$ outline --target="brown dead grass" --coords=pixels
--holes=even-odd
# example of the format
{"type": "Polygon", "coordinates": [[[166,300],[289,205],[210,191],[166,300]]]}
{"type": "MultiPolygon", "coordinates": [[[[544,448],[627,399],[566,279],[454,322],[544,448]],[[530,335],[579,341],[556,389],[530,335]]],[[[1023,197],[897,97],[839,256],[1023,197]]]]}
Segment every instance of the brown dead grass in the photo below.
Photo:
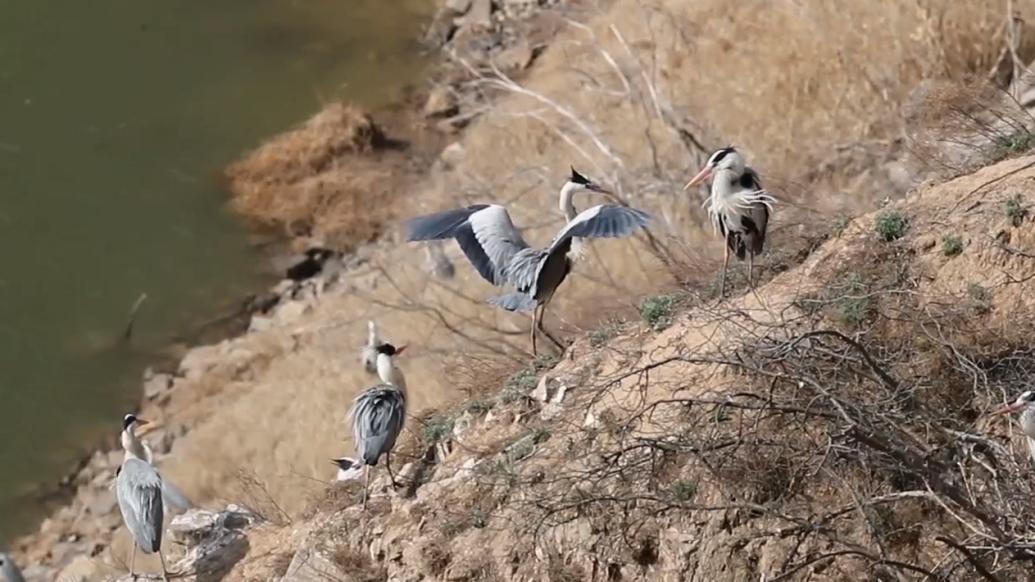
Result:
{"type": "Polygon", "coordinates": [[[383,155],[390,144],[383,131],[366,112],[341,103],[332,103],[299,127],[275,137],[240,161],[227,168],[226,174],[234,208],[259,225],[283,227],[290,235],[315,238],[343,250],[350,250],[361,244],[372,241],[382,234],[384,222],[391,217],[391,199],[407,175],[398,156],[383,155]]]}

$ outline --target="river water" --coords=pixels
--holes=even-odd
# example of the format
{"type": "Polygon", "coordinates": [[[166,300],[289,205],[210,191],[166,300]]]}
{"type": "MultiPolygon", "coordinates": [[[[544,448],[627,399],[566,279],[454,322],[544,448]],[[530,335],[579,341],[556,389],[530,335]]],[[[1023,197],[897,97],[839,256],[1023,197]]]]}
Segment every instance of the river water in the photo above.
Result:
{"type": "Polygon", "coordinates": [[[216,315],[219,310],[270,282],[266,261],[249,245],[246,231],[229,212],[218,179],[221,168],[261,140],[307,117],[326,101],[342,97],[374,107],[394,97],[420,73],[422,62],[416,40],[431,8],[429,0],[92,0],[0,0],[0,265],[0,461],[0,547],[15,533],[28,530],[41,514],[40,483],[53,483],[99,440],[120,430],[121,415],[139,400],[141,371],[170,338],[216,315]],[[131,344],[119,341],[131,304],[146,292],[131,344]]]}

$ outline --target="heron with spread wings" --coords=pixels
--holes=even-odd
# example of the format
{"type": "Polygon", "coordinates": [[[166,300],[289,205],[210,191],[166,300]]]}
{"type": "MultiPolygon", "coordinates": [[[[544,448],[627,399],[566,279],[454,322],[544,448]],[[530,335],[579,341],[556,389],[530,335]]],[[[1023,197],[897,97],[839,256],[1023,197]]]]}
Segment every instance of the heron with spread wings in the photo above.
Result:
{"type": "Polygon", "coordinates": [[[495,204],[479,204],[415,218],[407,222],[407,241],[424,241],[454,238],[464,253],[482,277],[495,286],[512,286],[515,291],[493,298],[489,302],[509,311],[534,311],[530,333],[533,354],[537,354],[536,331],[542,332],[562,350],[562,345],[542,327],[547,307],[555,292],[572,270],[572,247],[578,248],[580,238],[615,238],[628,236],[649,223],[651,217],[643,211],[619,205],[601,204],[576,213],[573,200],[575,193],[610,194],[607,190],[571,168],[571,175],[559,192],[559,204],[567,222],[546,248],[534,248],[528,244],[514,225],[506,208],[495,204]]]}

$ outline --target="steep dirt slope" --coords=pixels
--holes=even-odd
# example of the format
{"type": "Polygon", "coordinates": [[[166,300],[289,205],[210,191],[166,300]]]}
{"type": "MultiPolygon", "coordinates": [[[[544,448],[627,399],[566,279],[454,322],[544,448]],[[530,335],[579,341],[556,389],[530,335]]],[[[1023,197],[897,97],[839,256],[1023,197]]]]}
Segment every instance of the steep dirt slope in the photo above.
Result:
{"type": "Polygon", "coordinates": [[[496,391],[439,418],[437,461],[403,468],[420,486],[376,499],[367,515],[355,504],[356,487],[338,486],[306,524],[282,535],[320,564],[338,564],[348,576],[398,580],[779,580],[907,579],[974,580],[981,569],[998,580],[1028,580],[1035,523],[1030,517],[1031,468],[1026,446],[1011,424],[984,417],[989,408],[1030,386],[1035,358],[1029,342],[1035,322],[1035,224],[1029,211],[1035,156],[1010,160],[940,186],[926,187],[876,213],[860,217],[812,253],[804,263],[723,304],[684,297],[689,309],[671,315],[671,325],[656,333],[637,323],[598,330],[578,340],[556,366],[538,375],[521,372],[496,391]],[[905,228],[888,230],[895,216],[907,220],[905,228]]]}

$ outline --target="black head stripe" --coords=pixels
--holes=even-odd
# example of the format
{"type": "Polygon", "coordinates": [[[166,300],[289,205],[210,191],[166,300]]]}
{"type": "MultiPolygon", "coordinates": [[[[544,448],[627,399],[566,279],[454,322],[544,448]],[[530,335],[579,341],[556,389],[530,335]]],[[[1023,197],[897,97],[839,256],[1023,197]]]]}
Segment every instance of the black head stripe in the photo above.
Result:
{"type": "Polygon", "coordinates": [[[737,151],[732,147],[728,147],[717,150],[715,153],[713,153],[708,162],[708,165],[715,166],[724,158],[729,154],[737,151]]]}
{"type": "Polygon", "coordinates": [[[396,349],[394,345],[387,343],[385,343],[378,346],[375,350],[379,353],[391,356],[395,355],[396,349]]]}
{"type": "Polygon", "coordinates": [[[1035,391],[1026,391],[1023,395],[1022,393],[1022,398],[1026,401],[1031,402],[1035,402],[1035,391]]]}
{"type": "Polygon", "coordinates": [[[571,174],[570,181],[578,184],[587,185],[592,182],[586,177],[577,172],[572,166],[571,168],[571,174]]]}
{"type": "Polygon", "coordinates": [[[137,418],[132,414],[128,414],[124,416],[123,429],[127,428],[133,423],[137,421],[137,418]]]}

